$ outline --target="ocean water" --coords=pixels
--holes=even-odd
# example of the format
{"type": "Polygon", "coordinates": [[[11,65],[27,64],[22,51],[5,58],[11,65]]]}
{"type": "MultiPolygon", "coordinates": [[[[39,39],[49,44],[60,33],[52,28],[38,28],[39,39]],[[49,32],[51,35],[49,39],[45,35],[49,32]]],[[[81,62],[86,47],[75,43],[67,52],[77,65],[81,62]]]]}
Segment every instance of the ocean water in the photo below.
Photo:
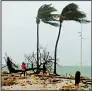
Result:
{"type": "Polygon", "coordinates": [[[65,74],[63,75],[67,74],[65,73],[75,75],[76,71],[80,71],[82,76],[86,76],[90,78],[92,78],[91,73],[91,67],[87,66],[83,66],[81,69],[79,66],[65,66],[63,67],[59,68],[61,67],[57,67],[57,73],[60,74],[65,74]]]}
{"type": "MultiPolygon", "coordinates": [[[[57,73],[61,75],[65,75],[67,73],[68,74],[75,75],[76,71],[80,71],[82,76],[86,76],[90,78],[91,78],[91,67],[87,66],[83,66],[81,69],[79,66],[64,66],[62,67],[57,67],[57,73]]],[[[3,71],[8,71],[7,67],[6,67],[1,70],[3,71]]],[[[19,66],[18,66],[20,70],[21,68],[20,64],[19,66]]],[[[3,64],[3,66],[4,66],[4,65],[3,64]]]]}

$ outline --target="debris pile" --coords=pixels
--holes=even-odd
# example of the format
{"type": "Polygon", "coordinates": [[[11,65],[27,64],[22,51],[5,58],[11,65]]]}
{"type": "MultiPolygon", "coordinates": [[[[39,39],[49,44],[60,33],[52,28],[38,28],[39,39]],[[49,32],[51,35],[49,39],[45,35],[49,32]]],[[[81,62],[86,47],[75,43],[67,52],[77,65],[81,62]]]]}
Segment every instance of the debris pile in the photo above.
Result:
{"type": "Polygon", "coordinates": [[[2,85],[3,86],[9,86],[14,84],[15,82],[15,78],[10,78],[6,79],[2,79],[2,83],[1,81],[2,85]]]}

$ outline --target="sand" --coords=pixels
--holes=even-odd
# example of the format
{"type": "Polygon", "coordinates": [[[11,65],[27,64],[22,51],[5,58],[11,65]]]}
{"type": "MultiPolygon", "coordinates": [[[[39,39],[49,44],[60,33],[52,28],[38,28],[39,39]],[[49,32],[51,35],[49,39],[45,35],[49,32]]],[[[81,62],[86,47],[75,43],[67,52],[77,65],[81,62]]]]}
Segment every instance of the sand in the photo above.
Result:
{"type": "MultiPolygon", "coordinates": [[[[47,80],[46,77],[42,77],[45,78],[45,79],[42,80],[42,79],[33,75],[31,76],[29,75],[25,77],[21,76],[23,77],[19,77],[18,74],[14,74],[12,75],[14,76],[9,75],[8,78],[9,80],[10,78],[9,82],[12,78],[12,82],[13,80],[14,82],[15,83],[9,86],[5,85],[7,86],[2,85],[2,89],[5,90],[60,90],[64,87],[63,86],[69,85],[73,85],[74,87],[74,83],[75,81],[70,79],[56,78],[48,78],[47,80]],[[54,82],[53,79],[56,80],[60,80],[55,82],[54,82]],[[15,76],[17,75],[17,77],[15,76]]],[[[82,88],[81,86],[86,85],[82,83],[80,83],[80,88],[81,87],[80,89],[84,89],[83,90],[85,89],[87,90],[92,86],[85,87],[87,88],[82,88]]],[[[2,76],[2,79],[6,78],[2,76]]]]}

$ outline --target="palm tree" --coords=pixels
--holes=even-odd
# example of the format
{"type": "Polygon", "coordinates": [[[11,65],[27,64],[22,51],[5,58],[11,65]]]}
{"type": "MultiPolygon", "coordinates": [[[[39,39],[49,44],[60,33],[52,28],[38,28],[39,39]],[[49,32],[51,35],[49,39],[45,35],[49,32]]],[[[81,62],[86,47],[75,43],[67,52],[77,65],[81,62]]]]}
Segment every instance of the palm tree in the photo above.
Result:
{"type": "Polygon", "coordinates": [[[56,63],[57,51],[57,47],[60,36],[61,30],[62,25],[63,21],[72,21],[70,20],[75,21],[79,23],[86,23],[91,22],[83,18],[86,18],[86,14],[83,12],[78,10],[78,5],[77,5],[73,3],[72,3],[70,4],[66,6],[65,5],[65,9],[64,7],[60,15],[59,16],[59,24],[60,22],[58,35],[55,46],[54,58],[55,56],[54,67],[54,74],[56,74],[56,63]]]}
{"type": "Polygon", "coordinates": [[[56,27],[59,26],[57,22],[56,24],[57,19],[56,21],[57,15],[58,14],[51,14],[56,11],[58,11],[53,7],[51,7],[51,4],[48,5],[46,4],[42,5],[38,10],[37,17],[36,16],[37,30],[37,73],[40,73],[38,72],[39,68],[39,25],[41,20],[43,22],[49,24],[56,27]]]}

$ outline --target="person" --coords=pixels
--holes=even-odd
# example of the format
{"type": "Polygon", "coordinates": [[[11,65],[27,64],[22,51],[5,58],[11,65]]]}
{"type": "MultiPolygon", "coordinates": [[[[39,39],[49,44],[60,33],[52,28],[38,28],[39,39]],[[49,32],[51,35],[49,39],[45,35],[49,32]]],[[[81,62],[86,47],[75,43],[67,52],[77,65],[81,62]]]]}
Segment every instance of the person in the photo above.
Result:
{"type": "Polygon", "coordinates": [[[80,71],[77,71],[75,75],[75,87],[76,85],[79,89],[80,77],[80,71]]]}
{"type": "Polygon", "coordinates": [[[43,75],[47,74],[46,73],[46,67],[44,62],[43,64],[43,75]]]}
{"type": "Polygon", "coordinates": [[[34,65],[33,64],[32,62],[32,69],[34,65]]]}
{"type": "Polygon", "coordinates": [[[21,66],[22,70],[22,72],[20,76],[21,76],[23,73],[25,77],[26,67],[26,66],[24,62],[23,62],[21,66]]]}

